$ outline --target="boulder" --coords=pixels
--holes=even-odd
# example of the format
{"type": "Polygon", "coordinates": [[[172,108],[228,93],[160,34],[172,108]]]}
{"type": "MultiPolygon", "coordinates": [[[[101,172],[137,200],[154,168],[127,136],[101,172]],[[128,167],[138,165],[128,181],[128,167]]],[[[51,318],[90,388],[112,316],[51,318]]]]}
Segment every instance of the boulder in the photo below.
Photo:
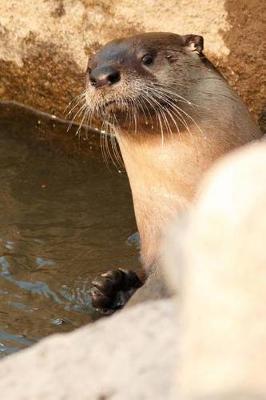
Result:
{"type": "Polygon", "coordinates": [[[184,260],[182,290],[182,341],[182,366],[178,372],[179,390],[184,400],[241,400],[266,399],[266,382],[264,372],[266,361],[266,254],[265,247],[266,225],[266,142],[258,144],[251,144],[227,156],[215,165],[206,176],[198,196],[196,207],[191,213],[184,243],[184,260]]]}
{"type": "Polygon", "coordinates": [[[0,386],[1,398],[11,400],[64,400],[109,400],[170,399],[178,355],[177,337],[175,317],[175,306],[171,300],[163,300],[146,303],[116,314],[68,334],[54,335],[46,339],[26,350],[6,358],[0,362],[0,386]]]}
{"type": "Polygon", "coordinates": [[[161,0],[155,1],[147,0],[133,1],[103,0],[96,2],[89,0],[35,0],[8,0],[0,3],[0,98],[4,100],[14,100],[62,117],[68,117],[66,106],[84,90],[84,73],[86,69],[87,57],[104,43],[114,38],[145,31],[170,31],[182,34],[197,33],[204,36],[206,51],[212,60],[220,67],[234,87],[238,90],[253,113],[257,114],[262,109],[264,95],[263,91],[264,35],[263,11],[265,11],[265,3],[258,0],[239,4],[239,0],[208,0],[208,2],[199,2],[195,0],[161,0]]]}

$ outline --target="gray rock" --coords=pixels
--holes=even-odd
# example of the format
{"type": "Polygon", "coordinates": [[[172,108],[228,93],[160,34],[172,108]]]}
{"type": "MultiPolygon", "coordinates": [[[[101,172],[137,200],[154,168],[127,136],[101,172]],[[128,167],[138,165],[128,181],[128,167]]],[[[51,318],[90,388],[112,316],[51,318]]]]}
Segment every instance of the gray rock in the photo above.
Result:
{"type": "Polygon", "coordinates": [[[167,272],[171,272],[171,281],[175,282],[182,299],[182,357],[180,361],[178,393],[182,393],[181,400],[204,400],[217,399],[228,400],[266,398],[265,366],[266,362],[266,253],[265,248],[266,224],[266,142],[261,142],[248,145],[226,156],[209,171],[202,183],[195,207],[188,216],[186,226],[176,228],[172,235],[172,244],[167,253],[173,257],[167,265],[167,272]]]}
{"type": "Polygon", "coordinates": [[[0,364],[0,390],[2,399],[11,400],[57,400],[61,399],[96,400],[113,399],[111,400],[170,399],[173,382],[175,378],[176,362],[178,358],[176,321],[175,320],[175,307],[172,300],[148,302],[118,313],[69,334],[53,335],[28,349],[13,356],[5,358],[0,364]]]}

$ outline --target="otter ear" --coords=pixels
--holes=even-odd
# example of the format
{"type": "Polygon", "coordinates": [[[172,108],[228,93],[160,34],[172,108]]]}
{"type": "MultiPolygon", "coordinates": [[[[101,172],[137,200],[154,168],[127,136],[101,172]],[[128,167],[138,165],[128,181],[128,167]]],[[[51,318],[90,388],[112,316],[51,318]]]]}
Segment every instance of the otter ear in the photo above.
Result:
{"type": "Polygon", "coordinates": [[[191,51],[196,51],[200,54],[202,53],[204,45],[204,40],[202,36],[190,34],[188,35],[186,35],[182,36],[183,40],[184,46],[188,47],[191,51]]]}

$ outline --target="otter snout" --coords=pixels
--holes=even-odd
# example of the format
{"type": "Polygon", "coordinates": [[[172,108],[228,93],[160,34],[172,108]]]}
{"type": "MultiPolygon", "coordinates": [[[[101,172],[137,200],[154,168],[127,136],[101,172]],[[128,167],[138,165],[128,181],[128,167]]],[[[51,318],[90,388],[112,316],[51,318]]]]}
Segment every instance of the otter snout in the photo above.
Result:
{"type": "Polygon", "coordinates": [[[112,85],[120,81],[121,76],[119,70],[110,65],[96,67],[89,72],[89,78],[91,85],[97,88],[97,87],[108,86],[112,85]]]}

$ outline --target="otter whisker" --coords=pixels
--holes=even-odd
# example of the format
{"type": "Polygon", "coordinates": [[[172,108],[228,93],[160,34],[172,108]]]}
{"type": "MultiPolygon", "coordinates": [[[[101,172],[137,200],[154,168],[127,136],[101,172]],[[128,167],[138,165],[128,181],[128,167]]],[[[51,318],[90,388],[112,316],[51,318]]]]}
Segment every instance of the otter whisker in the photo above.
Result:
{"type": "Polygon", "coordinates": [[[86,101],[78,110],[75,114],[71,121],[70,121],[69,125],[67,129],[67,131],[68,133],[71,128],[73,124],[73,123],[76,119],[78,117],[86,110],[87,106],[86,101]]]}
{"type": "Polygon", "coordinates": [[[86,92],[86,90],[79,95],[75,97],[70,101],[66,107],[63,112],[66,117],[72,113],[75,108],[79,105],[82,100],[85,100],[86,92]],[[68,109],[71,107],[71,108],[69,111],[68,109]]]}
{"type": "Polygon", "coordinates": [[[130,126],[132,126],[134,130],[135,134],[136,133],[137,125],[137,116],[138,114],[136,108],[136,103],[134,99],[131,99],[130,102],[131,102],[130,116],[130,126]]]}
{"type": "MultiPolygon", "coordinates": [[[[84,113],[78,128],[75,134],[76,136],[80,136],[80,132],[83,125],[83,123],[85,119],[86,115],[86,112],[84,112],[84,113]]],[[[86,110],[86,107],[85,108],[86,110]]]]}
{"type": "Polygon", "coordinates": [[[121,170],[122,168],[123,170],[124,166],[123,163],[122,158],[118,150],[118,144],[116,139],[114,135],[111,136],[111,141],[112,149],[115,159],[117,169],[119,170],[119,166],[121,170]]]}
{"type": "Polygon", "coordinates": [[[108,160],[111,160],[112,164],[114,162],[113,159],[112,154],[110,149],[109,136],[110,135],[104,134],[103,133],[104,138],[104,142],[107,155],[107,163],[109,171],[110,169],[110,168],[108,164],[108,160]]]}
{"type": "Polygon", "coordinates": [[[146,117],[146,121],[144,122],[148,125],[149,123],[149,119],[152,124],[153,121],[152,116],[150,110],[145,101],[145,96],[140,96],[138,99],[139,104],[141,105],[142,109],[144,109],[144,113],[146,117]],[[145,108],[146,110],[149,118],[148,119],[145,112],[145,108]],[[143,103],[142,101],[143,99],[143,103]]]}
{"type": "Polygon", "coordinates": [[[100,145],[102,156],[105,166],[109,169],[108,159],[106,151],[105,136],[105,134],[104,133],[100,133],[100,145]]]}
{"type": "MultiPolygon", "coordinates": [[[[158,111],[162,114],[165,126],[168,132],[169,132],[172,136],[173,132],[170,125],[166,115],[166,111],[169,115],[169,113],[168,109],[164,108],[161,103],[157,101],[154,97],[155,96],[150,96],[147,92],[146,94],[149,98],[149,99],[155,103],[156,107],[158,107],[158,111]]],[[[174,121],[175,126],[177,127],[176,121],[174,120],[172,116],[171,116],[174,121]]],[[[154,109],[156,110],[155,107],[154,109]]],[[[179,132],[179,129],[178,130],[179,132]]]]}
{"type": "Polygon", "coordinates": [[[137,131],[137,115],[135,106],[134,104],[133,111],[132,109],[133,113],[134,128],[134,132],[136,135],[137,131]]]}
{"type": "Polygon", "coordinates": [[[186,116],[189,120],[190,119],[193,124],[194,124],[201,134],[203,134],[203,132],[201,128],[192,116],[190,115],[181,108],[179,107],[176,104],[172,106],[175,107],[176,111],[180,112],[178,113],[183,113],[185,117],[186,116]]]}
{"type": "Polygon", "coordinates": [[[78,111],[74,116],[69,123],[67,131],[68,133],[71,128],[77,116],[77,114],[79,114],[83,111],[83,107],[85,107],[87,106],[86,101],[86,95],[85,90],[84,92],[74,98],[68,105],[64,111],[64,115],[65,113],[66,115],[66,119],[73,114],[74,110],[78,107],[79,107],[78,111]],[[72,106],[72,108],[66,113],[67,109],[72,106]]]}
{"type": "MultiPolygon", "coordinates": [[[[123,162],[119,152],[117,148],[117,142],[115,136],[115,130],[114,125],[118,126],[118,122],[116,117],[114,113],[112,113],[111,118],[114,121],[107,122],[108,129],[109,133],[108,142],[107,147],[108,145],[108,155],[116,169],[118,170],[122,167],[123,169],[123,162]],[[110,141],[112,152],[109,149],[109,141],[110,141]]],[[[120,97],[115,99],[117,105],[123,107],[124,107],[124,101],[121,101],[120,97]]]]}
{"type": "MultiPolygon", "coordinates": [[[[124,167],[123,166],[123,162],[120,154],[117,148],[117,142],[115,136],[115,134],[119,125],[116,117],[114,113],[112,113],[108,116],[108,120],[104,119],[104,129],[106,133],[101,135],[103,135],[104,151],[104,155],[106,164],[108,165],[108,159],[111,160],[116,169],[119,170],[124,167]],[[111,146],[112,152],[110,149],[109,144],[111,144],[111,146]]],[[[121,99],[117,98],[115,100],[116,105],[120,106],[124,106],[124,102],[121,102],[121,99]]]]}
{"type": "Polygon", "coordinates": [[[160,130],[161,134],[161,143],[163,147],[164,144],[164,140],[163,127],[161,119],[160,110],[159,111],[156,115],[159,121],[160,130]]]}
{"type": "Polygon", "coordinates": [[[194,106],[195,108],[200,107],[199,105],[189,100],[177,93],[172,91],[172,89],[160,84],[156,83],[154,83],[153,86],[154,90],[155,88],[162,92],[166,95],[170,95],[169,96],[171,99],[176,98],[179,102],[183,102],[188,105],[190,106],[194,106]]]}
{"type": "Polygon", "coordinates": [[[164,111],[165,111],[161,104],[152,96],[147,95],[149,96],[147,97],[149,97],[151,101],[153,101],[158,108],[158,111],[159,115],[161,114],[163,118],[163,120],[165,124],[165,126],[169,133],[172,134],[172,131],[170,127],[169,123],[167,119],[164,111]]]}
{"type": "Polygon", "coordinates": [[[203,133],[202,129],[200,127],[192,116],[190,115],[180,107],[171,99],[167,98],[167,100],[162,92],[161,94],[159,91],[156,91],[157,96],[159,96],[160,100],[165,101],[172,109],[172,110],[176,112],[182,120],[186,129],[190,132],[188,125],[185,119],[185,117],[186,117],[191,120],[191,121],[197,128],[201,133],[203,133]],[[181,114],[182,112],[183,116],[181,114]]]}
{"type": "MultiPolygon", "coordinates": [[[[172,103],[177,109],[191,120],[201,133],[203,133],[202,130],[193,117],[190,115],[184,110],[175,103],[171,97],[171,96],[175,97],[174,96],[178,97],[180,96],[168,90],[164,90],[164,89],[162,86],[160,90],[163,92],[162,94],[161,92],[162,97],[164,97],[163,95],[164,92],[169,99],[172,103]],[[169,98],[168,94],[171,94],[170,98],[169,98]]],[[[182,97],[186,103],[187,104],[190,106],[192,106],[199,107],[194,103],[193,103],[182,97]]]]}
{"type": "Polygon", "coordinates": [[[151,99],[148,93],[146,91],[144,95],[143,93],[142,96],[143,100],[147,102],[150,106],[154,113],[155,116],[157,112],[157,111],[152,101],[153,101],[152,97],[151,99]]]}
{"type": "Polygon", "coordinates": [[[165,126],[169,134],[172,135],[173,133],[167,118],[167,116],[165,112],[165,110],[161,110],[161,112],[163,116],[163,118],[165,122],[165,126]]]}
{"type": "MultiPolygon", "coordinates": [[[[159,96],[159,101],[156,100],[154,94],[158,91],[153,91],[153,95],[152,98],[153,102],[155,102],[157,107],[163,109],[164,111],[168,109],[166,108],[164,108],[160,101],[164,100],[164,102],[168,103],[168,106],[171,107],[172,111],[171,114],[173,113],[176,117],[184,126],[192,137],[192,134],[187,123],[181,113],[181,116],[179,110],[177,110],[172,106],[172,102],[169,102],[169,100],[165,101],[164,97],[160,95],[159,96]]],[[[180,132],[179,128],[178,127],[178,132],[180,132]]],[[[175,120],[175,125],[177,125],[176,122],[175,120]]],[[[152,97],[150,96],[149,96],[150,98],[152,97]]],[[[172,118],[173,120],[173,117],[172,118]]]]}
{"type": "Polygon", "coordinates": [[[139,108],[143,114],[144,115],[145,123],[147,126],[148,124],[148,120],[145,109],[142,104],[139,98],[136,98],[135,103],[136,101],[137,109],[139,106],[139,108]]]}
{"type": "Polygon", "coordinates": [[[113,161],[112,155],[109,148],[109,141],[112,136],[109,132],[111,130],[109,124],[109,122],[105,120],[103,120],[102,127],[101,137],[102,149],[102,153],[105,164],[109,170],[109,160],[113,161]]]}
{"type": "Polygon", "coordinates": [[[173,133],[169,123],[167,117],[165,113],[165,109],[163,107],[159,109],[159,113],[162,114],[164,121],[166,129],[171,136],[173,133]]]}
{"type": "Polygon", "coordinates": [[[145,98],[146,100],[150,105],[154,111],[155,113],[156,118],[158,121],[161,135],[162,143],[162,147],[164,142],[163,127],[160,112],[160,104],[156,104],[156,102],[155,101],[155,105],[159,106],[157,110],[156,109],[152,102],[154,103],[154,98],[149,95],[148,92],[145,93],[146,97],[145,98]]]}
{"type": "Polygon", "coordinates": [[[157,94],[158,97],[160,101],[162,101],[168,105],[172,110],[172,111],[185,128],[189,131],[188,125],[185,120],[181,113],[180,115],[179,109],[176,109],[175,107],[175,103],[172,102],[167,99],[162,95],[160,93],[155,93],[155,95],[157,94]]]}
{"type": "Polygon", "coordinates": [[[166,107],[165,111],[169,116],[174,125],[177,130],[178,133],[180,133],[180,130],[178,125],[174,117],[173,116],[171,111],[167,108],[166,107]]]}

